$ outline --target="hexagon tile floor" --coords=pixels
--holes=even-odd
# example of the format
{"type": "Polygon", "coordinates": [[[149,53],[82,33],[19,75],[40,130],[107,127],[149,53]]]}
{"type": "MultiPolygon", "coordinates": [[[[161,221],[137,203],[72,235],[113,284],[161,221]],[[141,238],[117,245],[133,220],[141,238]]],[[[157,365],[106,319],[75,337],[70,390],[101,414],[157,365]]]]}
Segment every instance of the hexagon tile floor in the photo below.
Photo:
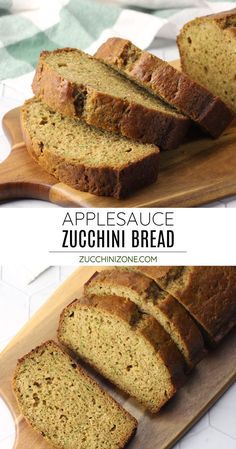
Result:
{"type": "MultiPolygon", "coordinates": [[[[26,267],[13,266],[9,267],[5,266],[0,269],[0,352],[4,348],[11,339],[35,312],[47,299],[53,292],[56,288],[75,268],[66,266],[60,267],[52,267],[46,270],[29,284],[26,283],[29,278],[29,273],[26,267]]],[[[236,449],[236,382],[201,420],[185,435],[173,449],[236,449]]],[[[14,428],[14,424],[10,413],[3,401],[0,398],[0,449],[13,449],[15,435],[14,428]]]]}

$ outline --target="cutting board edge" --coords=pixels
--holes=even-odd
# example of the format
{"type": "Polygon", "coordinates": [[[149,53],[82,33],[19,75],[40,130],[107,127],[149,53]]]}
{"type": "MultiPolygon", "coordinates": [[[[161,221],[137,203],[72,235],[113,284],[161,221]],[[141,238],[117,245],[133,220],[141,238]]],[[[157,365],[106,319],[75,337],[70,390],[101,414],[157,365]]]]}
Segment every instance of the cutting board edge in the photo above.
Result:
{"type": "MultiPolygon", "coordinates": [[[[58,305],[58,297],[65,295],[63,291],[67,286],[71,288],[71,291],[67,293],[66,289],[66,303],[69,303],[75,297],[76,293],[71,283],[81,284],[78,289],[78,291],[82,289],[83,283],[90,277],[93,272],[97,270],[97,267],[91,266],[93,267],[79,267],[65,280],[61,283],[45,303],[32,318],[18,333],[9,343],[5,349],[0,355],[0,360],[1,364],[9,356],[13,356],[15,347],[18,343],[18,337],[24,341],[23,337],[28,339],[30,324],[35,330],[35,323],[39,322],[44,323],[46,317],[49,313],[54,315],[58,305]],[[71,298],[70,296],[72,291],[73,293],[71,298]],[[48,306],[52,302],[49,308],[48,306]]],[[[166,449],[171,447],[182,435],[186,433],[188,429],[192,427],[193,424],[199,420],[202,415],[209,409],[232,383],[235,379],[236,371],[228,375],[227,373],[227,382],[224,383],[214,396],[202,410],[187,424],[179,431],[175,435],[171,442],[161,447],[161,449],[166,449]]],[[[8,407],[10,408],[7,395],[3,392],[1,387],[1,393],[8,407]]],[[[16,412],[13,407],[13,416],[21,420],[21,416],[18,409],[16,412]]],[[[131,445],[131,449],[136,447],[135,440],[131,445]]],[[[182,391],[186,391],[185,388],[192,388],[188,385],[182,388],[182,391]]],[[[16,445],[14,449],[21,449],[21,446],[16,445]]],[[[26,430],[32,434],[29,425],[26,430]]],[[[21,440],[16,438],[16,444],[21,440]]],[[[99,269],[106,269],[106,267],[99,267],[99,269]]],[[[24,355],[25,351],[22,352],[20,356],[24,355]]],[[[59,306],[61,311],[62,306],[61,303],[59,306]]],[[[156,448],[160,449],[159,444],[156,448]]],[[[8,388],[9,386],[9,378],[8,380],[8,388]]],[[[12,390],[10,395],[13,395],[12,390]]],[[[223,381],[221,378],[221,384],[223,381]]],[[[31,342],[30,347],[32,348],[31,342]]],[[[155,445],[152,446],[154,449],[155,445]]],[[[236,357],[235,353],[234,357],[236,357]]]]}

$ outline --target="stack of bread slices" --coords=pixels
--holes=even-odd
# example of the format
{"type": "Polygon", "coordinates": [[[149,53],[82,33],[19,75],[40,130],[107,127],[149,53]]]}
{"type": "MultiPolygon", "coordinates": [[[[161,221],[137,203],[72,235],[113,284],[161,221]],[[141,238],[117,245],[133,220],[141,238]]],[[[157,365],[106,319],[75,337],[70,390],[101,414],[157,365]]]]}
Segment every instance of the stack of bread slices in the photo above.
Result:
{"type": "Polygon", "coordinates": [[[112,383],[133,398],[149,412],[156,413],[194,373],[194,366],[236,325],[236,267],[140,267],[122,267],[96,272],[85,284],[83,297],[75,300],[62,311],[58,331],[58,339],[64,350],[52,341],[48,341],[19,360],[14,377],[14,391],[23,414],[32,426],[56,447],[63,449],[78,447],[93,449],[105,449],[122,448],[134,434],[137,426],[136,420],[130,415],[91,379],[74,360],[83,360],[112,383]]]}
{"type": "Polygon", "coordinates": [[[184,142],[189,129],[193,124],[212,137],[218,138],[232,120],[233,114],[230,108],[218,97],[184,73],[179,71],[166,62],[153,55],[138,48],[129,41],[119,38],[111,38],[102,46],[93,57],[77,49],[66,48],[41,53],[33,83],[34,98],[26,102],[22,109],[22,126],[24,138],[30,155],[46,170],[60,180],[80,190],[89,192],[97,195],[112,196],[119,199],[128,196],[136,189],[149,185],[157,180],[160,150],[174,149],[184,142]]]}

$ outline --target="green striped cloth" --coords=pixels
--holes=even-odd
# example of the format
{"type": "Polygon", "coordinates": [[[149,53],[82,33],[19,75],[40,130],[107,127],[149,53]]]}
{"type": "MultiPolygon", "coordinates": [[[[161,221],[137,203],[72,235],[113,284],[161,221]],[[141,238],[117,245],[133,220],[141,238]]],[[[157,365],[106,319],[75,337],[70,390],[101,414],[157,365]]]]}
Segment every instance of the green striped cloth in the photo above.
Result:
{"type": "MultiPolygon", "coordinates": [[[[36,64],[40,51],[45,49],[52,50],[59,47],[78,47],[92,52],[96,50],[100,43],[110,36],[117,35],[129,38],[142,48],[149,47],[155,36],[174,38],[176,32],[183,22],[197,15],[231,8],[234,3],[211,3],[199,0],[195,0],[189,8],[161,9],[157,10],[153,9],[146,10],[132,6],[128,9],[123,9],[114,4],[103,3],[95,0],[50,0],[44,1],[28,0],[0,0],[0,81],[9,78],[14,78],[32,71],[36,64]],[[199,4],[199,8],[194,5],[199,4]]],[[[180,6],[183,2],[176,0],[175,4],[180,6]]],[[[164,2],[168,7],[168,0],[164,2]]]]}

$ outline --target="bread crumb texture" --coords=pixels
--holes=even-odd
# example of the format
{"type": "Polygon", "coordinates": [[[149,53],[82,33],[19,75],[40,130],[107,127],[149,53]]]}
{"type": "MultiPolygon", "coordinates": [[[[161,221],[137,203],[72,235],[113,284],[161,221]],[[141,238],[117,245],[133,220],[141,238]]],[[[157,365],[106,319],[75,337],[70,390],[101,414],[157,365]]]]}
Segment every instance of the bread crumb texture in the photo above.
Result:
{"type": "Polygon", "coordinates": [[[177,348],[173,347],[169,336],[154,318],[140,312],[135,304],[124,298],[113,296],[102,297],[96,295],[83,301],[79,300],[67,307],[62,315],[58,334],[61,342],[74,351],[80,357],[88,362],[107,378],[124,391],[135,398],[152,412],[158,411],[165,402],[173,396],[178,386],[183,380],[183,370],[184,364],[181,356],[177,348]]]}
{"type": "Polygon", "coordinates": [[[199,18],[198,18],[186,24],[181,31],[178,39],[178,43],[180,51],[182,67],[184,71],[197,81],[223,100],[234,113],[236,113],[236,55],[235,51],[236,41],[236,9],[232,11],[199,18]]]}
{"type": "Polygon", "coordinates": [[[107,394],[83,371],[78,367],[76,363],[53,342],[47,342],[34,350],[18,362],[14,379],[14,388],[21,411],[31,425],[45,438],[56,447],[64,449],[107,449],[122,448],[135,431],[136,421],[107,394]]]}

